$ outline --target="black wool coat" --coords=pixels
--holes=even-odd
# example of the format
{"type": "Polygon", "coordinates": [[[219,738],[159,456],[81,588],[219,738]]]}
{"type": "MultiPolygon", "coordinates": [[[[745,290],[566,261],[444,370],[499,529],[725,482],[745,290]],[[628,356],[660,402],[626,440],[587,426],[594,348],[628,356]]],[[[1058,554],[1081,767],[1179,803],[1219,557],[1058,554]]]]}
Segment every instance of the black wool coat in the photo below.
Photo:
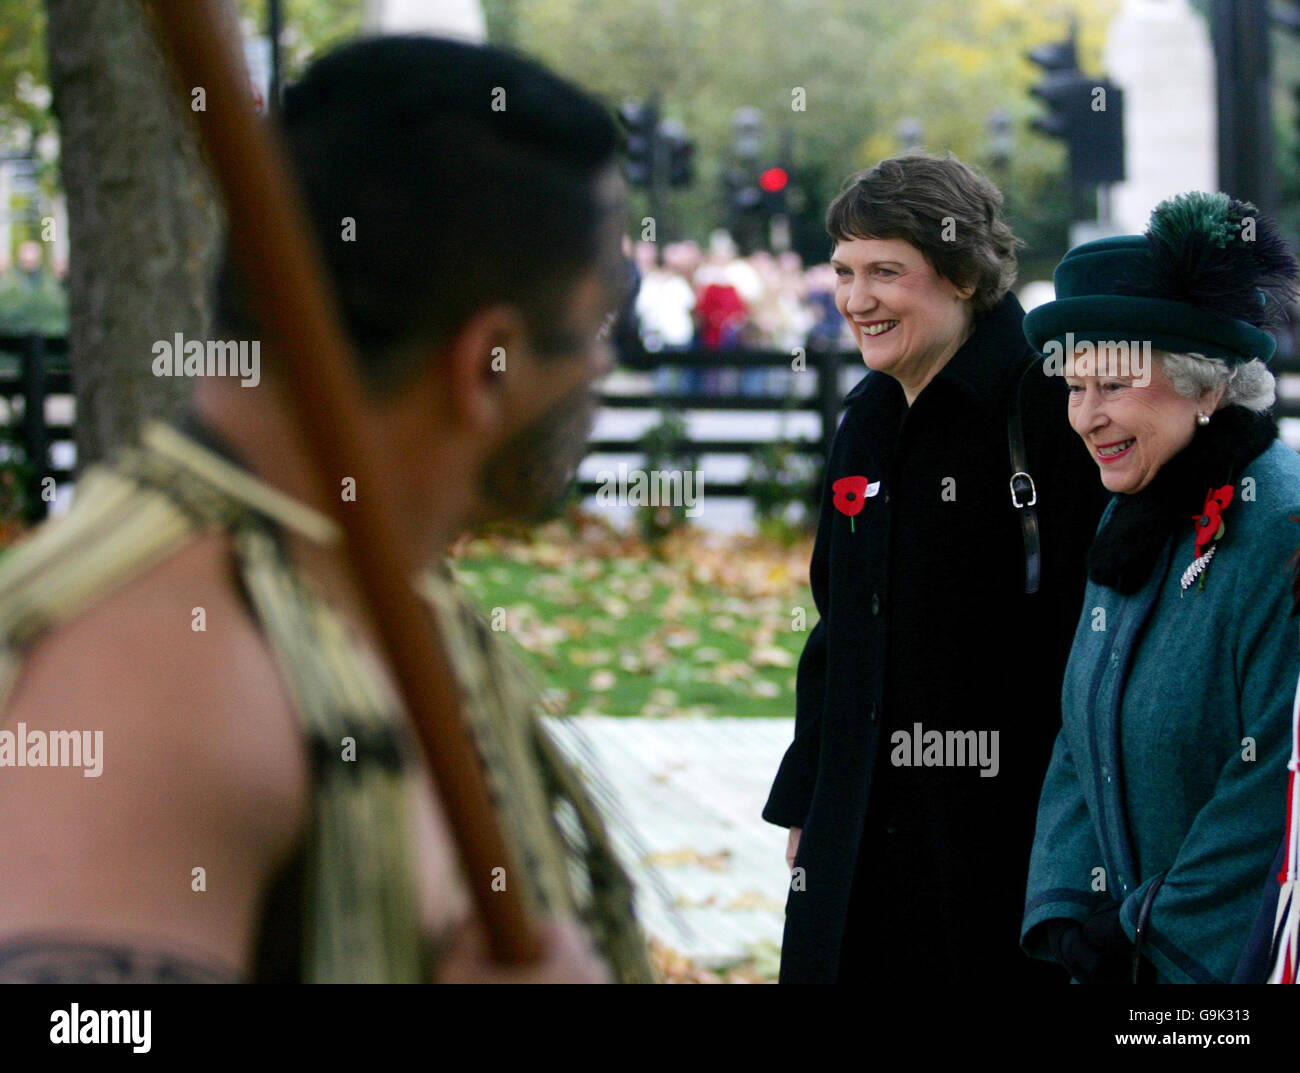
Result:
{"type": "Polygon", "coordinates": [[[846,397],[846,412],[833,442],[811,567],[811,585],[820,619],[809,635],[798,667],[795,733],[762,812],[765,821],[803,830],[787,905],[781,982],[881,981],[1023,983],[1065,978],[1052,966],[1032,963],[1019,949],[1018,935],[1039,793],[1058,731],[1062,674],[1081,608],[1086,552],[1107,498],[1094,462],[1068,422],[1066,386],[1037,363],[1020,376],[1036,356],[1022,334],[1023,309],[1010,293],[997,308],[977,317],[973,334],[909,407],[896,379],[871,371],[846,397]],[[1025,593],[1025,551],[1021,523],[1010,498],[1007,413],[1018,381],[1030,472],[1037,486],[1043,577],[1037,594],[1025,593]],[[997,775],[982,777],[979,766],[928,766],[899,734],[922,738],[928,731],[985,732],[986,761],[997,743],[997,775]],[[880,483],[853,519],[835,506],[830,485],[848,475],[880,483]]]}

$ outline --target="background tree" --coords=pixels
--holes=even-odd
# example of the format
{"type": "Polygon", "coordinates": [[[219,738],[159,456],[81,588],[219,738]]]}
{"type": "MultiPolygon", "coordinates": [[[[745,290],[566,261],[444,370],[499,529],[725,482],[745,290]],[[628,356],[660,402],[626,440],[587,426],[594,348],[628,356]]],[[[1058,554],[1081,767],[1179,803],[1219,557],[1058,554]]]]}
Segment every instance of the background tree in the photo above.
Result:
{"type": "MultiPolygon", "coordinates": [[[[152,373],[153,343],[181,333],[187,338],[204,338],[209,324],[209,282],[216,255],[221,216],[189,126],[177,105],[146,23],[142,0],[47,0],[49,78],[61,139],[61,182],[67,198],[69,234],[70,353],[77,404],[76,434],[79,469],[135,437],[144,420],[174,415],[193,385],[181,378],[156,378],[152,373]]],[[[360,31],[361,0],[293,0],[285,4],[284,62],[287,77],[297,73],[313,53],[360,31]]],[[[33,48],[43,31],[31,0],[0,0],[26,19],[22,29],[9,31],[23,47],[8,65],[0,65],[0,87],[43,81],[44,68],[33,48]]],[[[265,27],[265,0],[245,0],[236,9],[248,34],[265,27]]],[[[29,120],[29,109],[0,117],[29,120]]]]}
{"type": "MultiPolygon", "coordinates": [[[[1063,147],[1028,131],[1040,107],[1027,92],[1042,72],[1027,59],[1027,49],[1065,36],[1071,14],[1079,21],[1081,65],[1098,73],[1106,25],[1119,0],[1066,0],[1053,4],[1029,4],[1019,0],[912,0],[902,7],[871,0],[805,0],[770,4],[759,0],[622,0],[483,0],[490,36],[527,51],[615,103],[660,91],[665,114],[681,118],[698,144],[695,186],[669,195],[658,238],[691,237],[702,240],[728,216],[721,178],[732,153],[731,115],[742,106],[758,107],[766,116],[768,137],[763,163],[776,163],[785,140],[791,148],[794,179],[805,196],[805,254],[821,259],[827,252],[819,217],[847,174],[905,149],[898,127],[907,118],[921,123],[925,149],[955,154],[987,171],[1005,190],[1014,227],[1028,242],[1021,278],[1047,275],[1066,247],[1070,214],[1063,147]],[[1000,109],[1011,115],[1015,142],[1005,162],[997,159],[989,132],[990,117],[1000,109]],[[803,88],[806,110],[794,111],[792,91],[803,88]]],[[[649,209],[641,194],[633,194],[631,219],[637,222],[649,209]]]]}
{"type": "Polygon", "coordinates": [[[49,125],[48,112],[39,94],[32,91],[47,84],[43,13],[40,0],[0,0],[0,130],[9,133],[15,131],[42,133],[49,125]]]}
{"type": "Polygon", "coordinates": [[[62,185],[67,198],[69,233],[70,355],[77,401],[76,439],[79,467],[84,467],[121,443],[134,439],[144,419],[173,415],[190,387],[184,380],[154,377],[152,344],[180,332],[188,338],[203,338],[208,323],[206,293],[214,259],[219,215],[191,130],[177,106],[139,0],[47,0],[50,83],[60,128],[62,185]]]}

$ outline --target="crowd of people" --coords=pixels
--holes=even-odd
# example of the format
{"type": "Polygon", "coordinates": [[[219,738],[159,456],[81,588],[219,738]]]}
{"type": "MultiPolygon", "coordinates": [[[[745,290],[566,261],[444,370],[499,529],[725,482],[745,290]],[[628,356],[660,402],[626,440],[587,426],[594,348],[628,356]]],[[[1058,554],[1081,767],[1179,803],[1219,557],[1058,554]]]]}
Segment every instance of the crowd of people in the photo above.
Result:
{"type": "MultiPolygon", "coordinates": [[[[742,257],[730,235],[724,229],[713,232],[706,251],[693,239],[665,244],[639,242],[634,249],[638,286],[634,309],[641,344],[650,357],[691,349],[714,351],[757,350],[794,352],[799,348],[826,349],[851,348],[852,340],[834,305],[834,272],[827,263],[805,268],[798,253],[789,250],[776,255],[763,249],[742,257]]],[[[789,391],[791,370],[783,367],[682,367],[665,360],[656,368],[657,387],[662,394],[715,394],[784,395],[789,391]]]]}

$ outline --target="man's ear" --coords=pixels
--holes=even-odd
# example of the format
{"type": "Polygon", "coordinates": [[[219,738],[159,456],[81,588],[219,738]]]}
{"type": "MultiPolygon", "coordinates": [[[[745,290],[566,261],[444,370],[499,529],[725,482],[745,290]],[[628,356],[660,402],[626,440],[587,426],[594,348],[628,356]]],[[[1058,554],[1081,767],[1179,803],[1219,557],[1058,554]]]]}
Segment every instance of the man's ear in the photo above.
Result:
{"type": "Polygon", "coordinates": [[[463,424],[474,430],[492,432],[511,420],[507,410],[512,403],[512,393],[508,390],[510,362],[525,360],[528,336],[522,315],[516,307],[505,303],[480,308],[460,327],[444,349],[444,364],[448,411],[454,423],[463,424]]]}

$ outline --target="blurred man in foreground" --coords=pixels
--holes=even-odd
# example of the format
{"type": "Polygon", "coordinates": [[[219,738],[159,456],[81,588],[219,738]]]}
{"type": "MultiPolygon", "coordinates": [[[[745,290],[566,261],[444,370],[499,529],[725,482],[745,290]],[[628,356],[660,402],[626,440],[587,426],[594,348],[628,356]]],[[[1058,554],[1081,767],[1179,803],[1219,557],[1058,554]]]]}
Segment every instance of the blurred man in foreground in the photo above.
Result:
{"type": "Polygon", "coordinates": [[[260,333],[228,259],[219,276],[215,339],[240,341],[263,367],[212,374],[214,344],[184,343],[164,371],[204,368],[191,411],[177,426],[151,426],[140,447],[83,476],[71,515],[8,556],[0,573],[0,876],[0,980],[635,981],[652,979],[624,874],[589,796],[539,725],[536,689],[452,582],[441,557],[463,529],[491,518],[544,518],[558,502],[583,451],[594,408],[592,384],[611,364],[602,329],[619,303],[617,133],[605,109],[538,66],[498,50],[424,38],[376,38],[325,56],[286,95],[281,124],[367,390],[362,409],[377,456],[402,473],[398,520],[413,560],[431,564],[417,584],[437,617],[518,875],[503,875],[545,925],[546,957],[530,969],[500,970],[487,960],[442,810],[326,511],[330,496],[364,497],[366,487],[320,488],[288,419],[274,353],[252,348],[260,333]]]}

